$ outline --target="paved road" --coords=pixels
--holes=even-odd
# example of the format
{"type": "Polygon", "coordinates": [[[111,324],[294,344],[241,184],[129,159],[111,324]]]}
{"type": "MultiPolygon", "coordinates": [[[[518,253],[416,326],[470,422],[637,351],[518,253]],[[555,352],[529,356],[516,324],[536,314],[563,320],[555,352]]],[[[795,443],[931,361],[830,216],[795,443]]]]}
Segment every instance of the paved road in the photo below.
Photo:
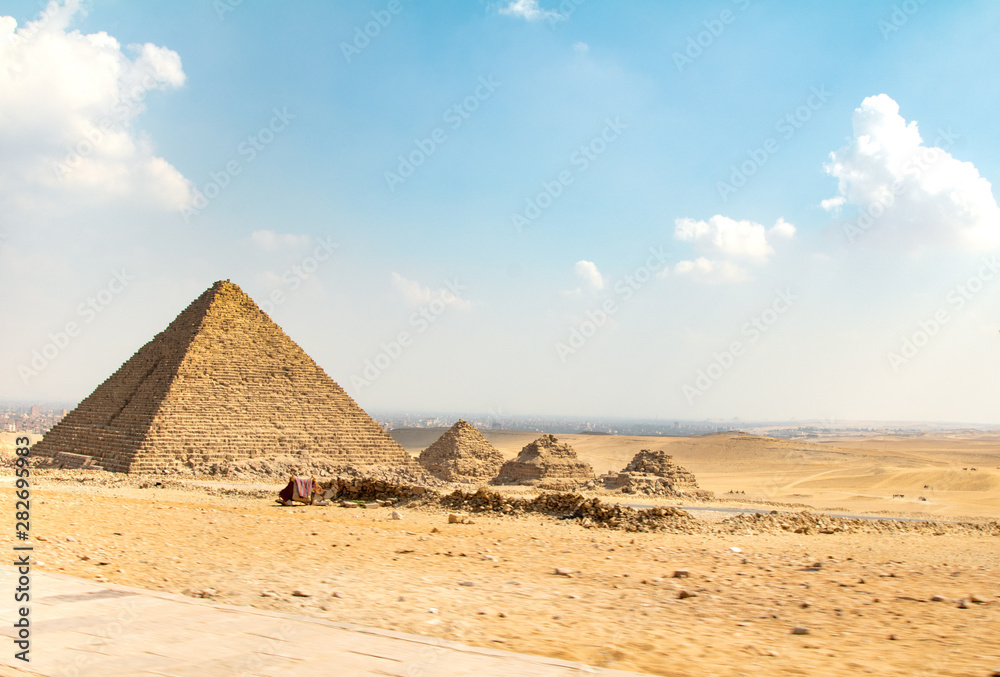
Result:
{"type": "MultiPolygon", "coordinates": [[[[328,675],[396,677],[487,677],[495,676],[562,677],[585,674],[606,677],[635,677],[636,673],[600,669],[560,660],[468,646],[455,642],[244,607],[233,607],[204,600],[59,575],[34,572],[31,577],[31,662],[26,665],[15,658],[11,639],[1,641],[0,677],[28,674],[56,677],[174,677],[328,675]]],[[[0,567],[0,634],[13,639],[15,575],[11,566],[0,567]]]]}

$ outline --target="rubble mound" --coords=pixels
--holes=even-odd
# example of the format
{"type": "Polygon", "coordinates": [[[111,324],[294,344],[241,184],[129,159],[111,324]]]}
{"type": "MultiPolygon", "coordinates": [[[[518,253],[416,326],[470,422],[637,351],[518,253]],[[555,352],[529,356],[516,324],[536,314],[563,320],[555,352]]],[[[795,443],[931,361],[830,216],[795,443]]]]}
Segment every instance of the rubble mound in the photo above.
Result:
{"type": "Polygon", "coordinates": [[[418,460],[428,473],[444,481],[469,483],[486,482],[497,476],[503,461],[502,455],[487,441],[476,427],[460,419],[436,441],[421,453],[418,460]]]}
{"type": "Polygon", "coordinates": [[[528,513],[540,513],[566,520],[574,520],[585,528],[608,528],[635,532],[664,531],[675,533],[701,533],[705,531],[705,524],[691,516],[687,511],[671,506],[662,506],[645,509],[637,509],[616,503],[606,503],[597,498],[586,498],[575,492],[543,492],[535,498],[515,497],[481,487],[475,492],[464,492],[460,490],[438,498],[437,503],[444,507],[476,513],[499,513],[503,515],[516,516],[528,513]]]}
{"type": "Polygon", "coordinates": [[[694,474],[675,463],[671,456],[662,451],[640,450],[620,473],[612,472],[602,475],[600,479],[606,489],[629,494],[641,494],[653,496],[678,497],[701,499],[710,499],[714,495],[710,492],[699,489],[694,474]]]}
{"type": "Polygon", "coordinates": [[[987,522],[941,522],[914,520],[846,518],[804,511],[792,513],[773,511],[768,513],[742,513],[726,519],[717,525],[717,532],[733,534],[790,532],[803,535],[849,533],[891,534],[912,533],[940,535],[947,534],[983,535],[1000,536],[1000,523],[995,520],[987,522]]]}
{"type": "Polygon", "coordinates": [[[502,485],[524,485],[557,490],[564,490],[576,488],[594,479],[594,473],[590,464],[580,460],[573,449],[568,444],[560,443],[552,434],[546,434],[525,446],[515,459],[505,462],[501,467],[497,476],[492,483],[502,485]]]}

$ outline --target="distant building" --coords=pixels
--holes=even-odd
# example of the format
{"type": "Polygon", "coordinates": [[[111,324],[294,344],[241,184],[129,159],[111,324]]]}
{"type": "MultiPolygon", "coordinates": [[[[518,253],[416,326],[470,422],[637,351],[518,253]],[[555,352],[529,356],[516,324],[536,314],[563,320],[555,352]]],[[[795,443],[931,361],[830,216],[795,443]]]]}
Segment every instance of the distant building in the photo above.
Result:
{"type": "Polygon", "coordinates": [[[12,423],[5,424],[5,428],[7,432],[16,432],[16,424],[12,423]]]}
{"type": "Polygon", "coordinates": [[[41,414],[41,410],[40,406],[36,405],[33,405],[30,410],[30,416],[35,417],[40,416],[41,414]]]}
{"type": "Polygon", "coordinates": [[[62,409],[61,410],[61,417],[65,417],[67,415],[68,411],[68,410],[64,408],[62,409]]]}

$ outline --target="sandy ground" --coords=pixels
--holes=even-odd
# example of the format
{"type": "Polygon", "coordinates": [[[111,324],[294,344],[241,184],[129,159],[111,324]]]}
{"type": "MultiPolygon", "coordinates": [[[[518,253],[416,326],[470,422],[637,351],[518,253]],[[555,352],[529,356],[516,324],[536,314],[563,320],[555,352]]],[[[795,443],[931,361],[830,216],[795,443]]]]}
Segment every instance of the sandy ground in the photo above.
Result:
{"type": "MultiPolygon", "coordinates": [[[[596,473],[622,469],[640,449],[661,449],[674,456],[675,461],[696,474],[700,486],[716,493],[717,497],[802,503],[822,509],[853,513],[880,513],[932,519],[989,518],[1000,516],[1000,435],[962,433],[886,438],[823,439],[805,442],[744,435],[723,434],[692,437],[640,437],[593,435],[557,435],[593,466],[596,473]],[[729,491],[746,492],[735,497],[729,491]]],[[[483,430],[484,436],[509,459],[539,433],[483,430]]],[[[445,429],[392,431],[395,438],[411,453],[418,453],[445,429]]]]}
{"type": "MultiPolygon", "coordinates": [[[[513,518],[475,515],[473,524],[448,524],[444,510],[401,508],[403,520],[391,520],[390,509],[367,510],[326,507],[283,508],[265,499],[213,496],[198,490],[113,488],[38,478],[31,512],[40,569],[187,595],[207,590],[221,602],[303,614],[662,675],[990,675],[1000,663],[1000,537],[952,535],[788,534],[740,536],[633,533],[593,529],[540,516],[513,518]],[[677,569],[689,569],[689,578],[673,578],[677,569]],[[555,567],[572,570],[572,576],[555,575],[555,567]],[[682,589],[697,596],[680,599],[682,589]],[[809,634],[792,634],[797,625],[809,634]]],[[[998,514],[996,446],[958,443],[944,450],[903,445],[846,452],[832,445],[679,437],[667,448],[709,488],[740,488],[783,499],[824,504],[919,513],[928,507],[883,498],[907,482],[957,477],[935,500],[942,515],[998,514]],[[887,485],[860,471],[873,464],[886,469],[887,485]],[[850,497],[871,494],[877,499],[850,502],[850,497]],[[974,462],[980,470],[960,472],[974,462]]],[[[649,440],[566,435],[599,472],[601,462],[621,465],[649,440]]],[[[511,456],[522,444],[511,435],[502,451],[511,456]]],[[[12,502],[10,476],[0,478],[5,501],[12,502]]]]}

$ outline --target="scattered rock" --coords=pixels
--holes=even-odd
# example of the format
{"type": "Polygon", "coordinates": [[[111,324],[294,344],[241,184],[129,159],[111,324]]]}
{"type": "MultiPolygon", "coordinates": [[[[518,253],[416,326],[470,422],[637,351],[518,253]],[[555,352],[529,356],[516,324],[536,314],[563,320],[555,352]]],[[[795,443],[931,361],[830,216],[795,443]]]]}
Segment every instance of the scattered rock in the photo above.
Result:
{"type": "Polygon", "coordinates": [[[984,604],[988,602],[986,598],[977,594],[971,594],[969,598],[970,602],[978,604],[984,604]]]}
{"type": "Polygon", "coordinates": [[[568,577],[572,577],[573,569],[556,567],[553,574],[568,577]]]}
{"type": "Polygon", "coordinates": [[[810,634],[810,629],[804,626],[795,626],[792,630],[792,635],[806,635],[810,634]]]}
{"type": "Polygon", "coordinates": [[[678,592],[678,599],[696,598],[700,595],[696,592],[683,589],[678,592]]]}
{"type": "Polygon", "coordinates": [[[944,595],[934,594],[930,599],[930,601],[935,602],[942,602],[947,601],[947,599],[944,595]]]}
{"type": "Polygon", "coordinates": [[[340,599],[344,598],[344,595],[339,591],[335,591],[332,593],[332,597],[340,599]]]}
{"type": "Polygon", "coordinates": [[[297,597],[305,598],[312,597],[312,593],[297,589],[292,592],[292,596],[297,597]]]}
{"type": "Polygon", "coordinates": [[[690,578],[690,571],[687,569],[678,569],[673,572],[673,578],[690,578]]]}
{"type": "Polygon", "coordinates": [[[473,587],[475,586],[475,582],[470,580],[466,580],[459,582],[460,587],[461,586],[468,587],[473,587]]]}
{"type": "Polygon", "coordinates": [[[393,510],[391,514],[391,519],[394,520],[402,520],[403,518],[402,514],[399,512],[395,510],[393,510]]]}
{"type": "Polygon", "coordinates": [[[271,591],[264,591],[260,593],[261,598],[262,597],[269,598],[276,598],[280,596],[275,592],[271,591]]]}

